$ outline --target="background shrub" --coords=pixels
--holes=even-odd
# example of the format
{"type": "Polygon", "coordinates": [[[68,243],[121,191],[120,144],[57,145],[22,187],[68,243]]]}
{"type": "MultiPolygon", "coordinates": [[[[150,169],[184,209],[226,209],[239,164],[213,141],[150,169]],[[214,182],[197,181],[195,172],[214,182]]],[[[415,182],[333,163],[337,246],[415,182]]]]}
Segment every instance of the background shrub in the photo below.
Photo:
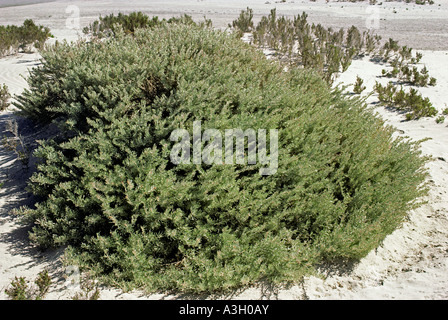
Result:
{"type": "Polygon", "coordinates": [[[235,20],[228,26],[237,29],[239,32],[239,36],[242,36],[243,33],[252,31],[254,27],[253,20],[253,11],[251,8],[247,7],[247,9],[242,11],[241,12],[238,18],[238,19],[235,20]]]}
{"type": "Polygon", "coordinates": [[[57,45],[43,52],[43,64],[32,70],[28,87],[16,104],[27,116],[61,125],[60,134],[42,143],[35,153],[40,159],[38,170],[31,178],[30,189],[41,198],[34,209],[24,209],[22,213],[34,221],[31,238],[44,247],[68,245],[69,257],[110,283],[128,288],[138,286],[151,290],[172,289],[199,292],[219,290],[250,284],[263,279],[273,282],[299,281],[301,275],[313,272],[315,264],[336,259],[358,259],[374,248],[403,221],[409,209],[418,204],[416,199],[424,194],[425,160],[418,150],[418,144],[392,138],[393,129],[371,114],[358,99],[350,100],[339,91],[332,91],[314,72],[295,69],[285,72],[282,66],[265,58],[263,54],[229,34],[191,25],[163,23],[154,29],[134,30],[133,36],[118,32],[114,38],[99,42],[57,45]],[[213,128],[223,131],[230,128],[279,129],[279,166],[276,175],[259,176],[260,165],[173,165],[169,159],[172,143],[169,138],[173,129],[186,128],[190,133],[194,120],[202,120],[202,129],[213,128]]]}
{"type": "Polygon", "coordinates": [[[38,49],[41,49],[48,38],[52,36],[50,32],[49,28],[36,25],[32,19],[26,19],[22,26],[9,25],[7,26],[0,26],[0,57],[9,54],[17,53],[20,49],[26,52],[30,51],[32,46],[38,49]]]}
{"type": "Polygon", "coordinates": [[[307,22],[308,15],[304,12],[291,19],[284,16],[278,16],[276,9],[271,9],[269,16],[263,16],[257,26],[254,29],[252,20],[253,10],[247,7],[246,11],[242,11],[238,19],[234,20],[231,26],[238,36],[242,36],[243,32],[253,31],[254,43],[259,46],[269,48],[275,51],[280,60],[285,61],[291,66],[296,66],[313,69],[320,73],[323,79],[328,83],[332,84],[335,74],[341,71],[346,71],[353,59],[372,52],[379,43],[381,37],[365,32],[361,33],[355,26],[350,27],[346,32],[342,29],[335,31],[331,28],[325,28],[320,24],[311,24],[307,22]]]}
{"type": "MultiPolygon", "coordinates": [[[[426,67],[419,69],[414,65],[422,60],[422,53],[417,52],[415,57],[412,56],[412,48],[405,46],[400,46],[397,41],[390,38],[380,47],[381,36],[365,31],[361,34],[357,27],[352,26],[346,31],[342,28],[335,31],[331,28],[325,28],[320,24],[310,24],[307,20],[308,16],[305,12],[290,19],[284,16],[278,17],[276,9],[271,9],[269,16],[263,16],[255,29],[252,22],[253,12],[251,8],[241,11],[239,18],[230,25],[240,38],[244,32],[252,31],[255,45],[273,50],[275,56],[289,68],[293,67],[312,69],[316,71],[328,84],[332,84],[338,72],[345,72],[349,67],[353,59],[357,59],[367,55],[371,56],[371,61],[378,61],[389,62],[393,69],[388,72],[383,68],[382,75],[388,77],[397,77],[401,83],[405,83],[417,86],[436,86],[437,79],[430,76],[426,67]]],[[[435,109],[431,108],[429,98],[414,100],[412,94],[408,97],[415,102],[410,109],[423,109],[408,115],[408,119],[412,119],[433,114],[435,109]]],[[[362,83],[357,83],[354,88],[357,95],[363,91],[362,83]]]]}
{"type": "MultiPolygon", "coordinates": [[[[117,16],[112,14],[102,17],[100,16],[99,20],[96,20],[88,26],[83,29],[84,33],[100,38],[111,36],[115,34],[118,30],[122,30],[127,34],[133,34],[136,29],[141,28],[152,28],[160,25],[164,23],[181,23],[189,25],[197,25],[197,23],[193,21],[192,17],[186,14],[179,17],[173,17],[167,20],[165,19],[160,20],[157,16],[151,18],[147,15],[141,12],[133,12],[128,15],[119,12],[117,16]]],[[[211,27],[212,23],[210,19],[206,19],[198,25],[211,27]]]]}
{"type": "Polygon", "coordinates": [[[437,115],[437,109],[435,108],[427,97],[422,97],[415,88],[410,88],[409,92],[405,92],[403,88],[398,89],[398,87],[389,82],[387,86],[383,86],[377,82],[374,88],[378,95],[380,103],[389,107],[395,108],[398,110],[406,112],[406,119],[411,120],[418,119],[422,117],[431,117],[437,115]]]}

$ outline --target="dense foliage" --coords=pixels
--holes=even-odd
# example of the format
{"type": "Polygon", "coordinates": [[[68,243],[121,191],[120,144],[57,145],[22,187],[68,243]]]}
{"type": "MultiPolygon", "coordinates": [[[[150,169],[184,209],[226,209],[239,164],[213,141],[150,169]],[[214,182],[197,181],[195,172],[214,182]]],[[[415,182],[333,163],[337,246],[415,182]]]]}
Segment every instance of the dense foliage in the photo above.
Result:
{"type": "Polygon", "coordinates": [[[38,48],[42,48],[45,42],[51,35],[49,28],[36,25],[32,19],[26,19],[22,26],[9,25],[7,26],[0,26],[0,57],[9,54],[15,53],[19,51],[19,49],[25,51],[29,51],[31,46],[38,48]]]}
{"type": "Polygon", "coordinates": [[[371,114],[358,99],[349,100],[339,91],[333,91],[313,72],[295,69],[284,71],[282,65],[266,59],[262,53],[227,33],[191,25],[163,23],[154,29],[136,30],[130,36],[118,31],[112,39],[72,45],[59,44],[43,52],[43,64],[31,71],[28,89],[19,97],[17,105],[25,115],[61,125],[61,134],[45,142],[35,151],[41,162],[31,180],[30,189],[41,198],[34,209],[24,209],[22,213],[34,222],[31,238],[45,247],[68,245],[71,258],[115,285],[142,286],[149,290],[172,289],[199,292],[232,288],[262,280],[276,282],[300,280],[300,276],[313,271],[316,264],[337,259],[357,259],[368,253],[399,225],[424,191],[424,159],[418,151],[418,144],[392,138],[393,130],[371,114]],[[230,128],[279,129],[279,163],[277,172],[269,176],[259,176],[260,164],[222,165],[190,164],[175,165],[170,162],[170,132],[182,127],[190,132],[194,120],[202,120],[202,129],[213,128],[221,131],[230,128]]]}

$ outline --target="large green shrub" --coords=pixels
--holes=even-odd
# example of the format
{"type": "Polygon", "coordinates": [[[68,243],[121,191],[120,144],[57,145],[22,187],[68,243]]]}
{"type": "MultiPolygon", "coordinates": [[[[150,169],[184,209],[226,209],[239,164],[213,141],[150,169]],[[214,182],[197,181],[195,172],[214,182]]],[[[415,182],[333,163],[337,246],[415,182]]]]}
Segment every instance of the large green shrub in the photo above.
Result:
{"type": "Polygon", "coordinates": [[[321,79],[310,71],[298,70],[283,71],[282,66],[265,58],[262,54],[230,34],[194,26],[164,24],[152,30],[135,30],[133,37],[120,33],[107,41],[56,46],[43,53],[43,64],[30,72],[29,85],[16,104],[24,114],[61,125],[61,134],[43,143],[36,152],[41,162],[31,179],[30,188],[41,199],[35,208],[23,211],[35,223],[31,237],[42,246],[68,246],[71,258],[116,285],[142,286],[149,290],[172,289],[199,292],[232,288],[262,280],[275,282],[300,280],[301,275],[311,272],[316,264],[337,259],[357,259],[367,254],[401,223],[410,209],[424,192],[424,160],[418,150],[418,144],[392,138],[393,129],[371,114],[358,99],[348,100],[340,91],[331,91],[321,79]],[[183,128],[190,132],[194,120],[202,120],[202,129],[279,129],[279,163],[277,173],[267,176],[259,175],[260,165],[228,165],[184,164],[176,166],[170,162],[170,134],[174,129],[183,128]]]}

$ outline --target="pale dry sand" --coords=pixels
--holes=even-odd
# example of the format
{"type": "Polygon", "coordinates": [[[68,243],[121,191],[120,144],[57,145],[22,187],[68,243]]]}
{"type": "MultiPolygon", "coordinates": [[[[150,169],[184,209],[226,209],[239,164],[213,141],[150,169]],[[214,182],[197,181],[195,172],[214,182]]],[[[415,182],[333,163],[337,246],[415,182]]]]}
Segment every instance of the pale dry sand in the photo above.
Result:
{"type": "MultiPolygon", "coordinates": [[[[409,220],[400,228],[386,238],[382,245],[355,265],[321,269],[323,277],[307,277],[302,284],[289,288],[274,288],[264,284],[230,293],[223,296],[200,296],[201,299],[225,298],[230,299],[448,299],[448,118],[444,124],[437,124],[434,117],[406,122],[403,115],[375,105],[376,96],[372,95],[366,100],[385,121],[397,129],[396,134],[416,140],[432,138],[422,144],[422,152],[434,156],[434,161],[427,165],[430,173],[431,191],[424,206],[409,213],[409,220]]],[[[79,6],[81,28],[103,14],[141,10],[148,14],[168,17],[185,13],[199,20],[204,15],[213,20],[215,26],[224,27],[239,15],[240,10],[249,6],[255,10],[255,20],[276,6],[279,14],[295,15],[304,11],[308,13],[310,21],[333,27],[347,27],[354,24],[361,28],[365,27],[367,5],[362,3],[294,2],[265,4],[266,1],[179,1],[94,1],[60,1],[22,6],[0,8],[0,24],[21,24],[27,17],[50,27],[57,39],[76,40],[81,31],[66,28],[67,5],[79,6]]],[[[0,191],[0,299],[7,299],[4,290],[15,276],[23,276],[32,281],[43,268],[48,268],[55,282],[47,299],[69,299],[78,289],[73,285],[67,285],[60,259],[62,250],[41,253],[27,242],[28,228],[19,224],[15,218],[8,214],[10,209],[28,203],[32,200],[24,189],[30,172],[23,170],[12,154],[1,148],[0,153],[0,180],[6,183],[0,191]]],[[[377,32],[385,38],[391,37],[422,52],[423,58],[420,65],[426,65],[431,75],[437,78],[437,86],[419,89],[424,96],[428,96],[439,111],[448,106],[448,0],[436,0],[436,6],[419,6],[402,3],[385,3],[380,7],[380,23],[377,32]]],[[[13,94],[18,94],[28,85],[22,76],[26,77],[28,70],[38,63],[39,55],[35,54],[21,54],[0,59],[0,83],[6,83],[13,94]]],[[[379,76],[384,66],[370,61],[366,58],[354,61],[348,70],[339,76],[337,83],[352,84],[358,74],[367,86],[366,94],[372,91],[375,81],[388,82],[379,76]]],[[[138,291],[124,293],[112,288],[102,288],[101,299],[184,299],[192,296],[157,294],[147,296],[138,291]]],[[[46,134],[44,132],[36,132],[26,120],[19,119],[20,133],[30,141],[46,134]]],[[[0,131],[4,133],[6,121],[14,117],[11,108],[0,114],[0,131]]]]}

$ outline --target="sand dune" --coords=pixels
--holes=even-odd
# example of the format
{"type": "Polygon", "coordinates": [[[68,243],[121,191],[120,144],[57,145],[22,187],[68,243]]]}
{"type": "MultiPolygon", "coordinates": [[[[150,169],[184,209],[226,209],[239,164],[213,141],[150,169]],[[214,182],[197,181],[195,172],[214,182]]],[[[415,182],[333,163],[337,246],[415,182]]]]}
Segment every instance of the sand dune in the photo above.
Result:
{"type": "Polygon", "coordinates": [[[19,53],[17,56],[0,59],[0,83],[5,83],[8,85],[11,95],[20,94],[27,85],[26,78],[29,70],[39,63],[40,56],[36,53],[28,54],[19,53]]]}
{"type": "MultiPolygon", "coordinates": [[[[386,122],[397,129],[396,134],[416,140],[432,138],[422,144],[422,152],[434,157],[434,161],[429,164],[431,191],[424,206],[411,212],[408,221],[400,228],[386,238],[383,244],[354,266],[333,269],[321,269],[326,278],[307,277],[302,285],[287,289],[259,286],[236,292],[229,296],[211,296],[207,298],[257,299],[448,299],[448,124],[437,124],[433,118],[426,118],[415,121],[404,121],[403,115],[380,107],[374,108],[386,122]]],[[[131,3],[123,1],[60,1],[16,7],[0,8],[0,24],[20,24],[24,18],[32,18],[39,23],[50,26],[57,39],[75,40],[80,31],[66,28],[67,5],[76,5],[80,8],[81,28],[102,14],[140,10],[164,17],[185,13],[199,19],[204,15],[212,19],[216,26],[223,27],[237,17],[239,11],[247,6],[254,8],[256,15],[267,14],[272,7],[276,6],[280,13],[295,14],[307,11],[311,21],[321,22],[325,25],[339,27],[353,24],[364,25],[366,4],[330,3],[331,7],[323,2],[312,3],[299,1],[292,3],[267,5],[264,1],[199,1],[135,1],[131,3]]],[[[0,179],[7,181],[0,194],[0,299],[7,299],[4,290],[14,276],[25,276],[32,279],[43,269],[49,267],[57,282],[49,294],[47,299],[68,299],[76,287],[66,285],[63,269],[57,259],[62,251],[42,253],[35,250],[26,240],[26,229],[7,213],[14,205],[26,202],[24,190],[27,174],[17,173],[20,166],[3,148],[0,154],[0,179]]],[[[418,6],[401,3],[385,3],[381,6],[379,34],[400,40],[400,44],[412,46],[424,54],[421,65],[426,65],[430,74],[438,79],[436,87],[421,88],[422,95],[429,97],[439,111],[448,107],[448,50],[448,26],[448,0],[438,0],[434,6],[418,6]],[[392,13],[395,7],[398,13],[392,13]]],[[[28,85],[21,75],[26,76],[28,70],[38,63],[39,54],[20,54],[0,59],[0,83],[6,83],[13,94],[18,94],[28,85]]],[[[388,82],[379,76],[384,66],[372,62],[366,58],[354,61],[347,71],[339,76],[338,83],[352,84],[358,74],[363,79],[368,91],[372,91],[375,81],[388,82]]],[[[118,290],[104,288],[101,293],[102,299],[172,299],[180,296],[158,294],[146,296],[139,292],[123,293],[118,290]]],[[[3,133],[5,121],[13,116],[12,110],[0,114],[0,128],[3,133]]],[[[373,95],[366,100],[373,106],[377,98],[373,95]]]]}

